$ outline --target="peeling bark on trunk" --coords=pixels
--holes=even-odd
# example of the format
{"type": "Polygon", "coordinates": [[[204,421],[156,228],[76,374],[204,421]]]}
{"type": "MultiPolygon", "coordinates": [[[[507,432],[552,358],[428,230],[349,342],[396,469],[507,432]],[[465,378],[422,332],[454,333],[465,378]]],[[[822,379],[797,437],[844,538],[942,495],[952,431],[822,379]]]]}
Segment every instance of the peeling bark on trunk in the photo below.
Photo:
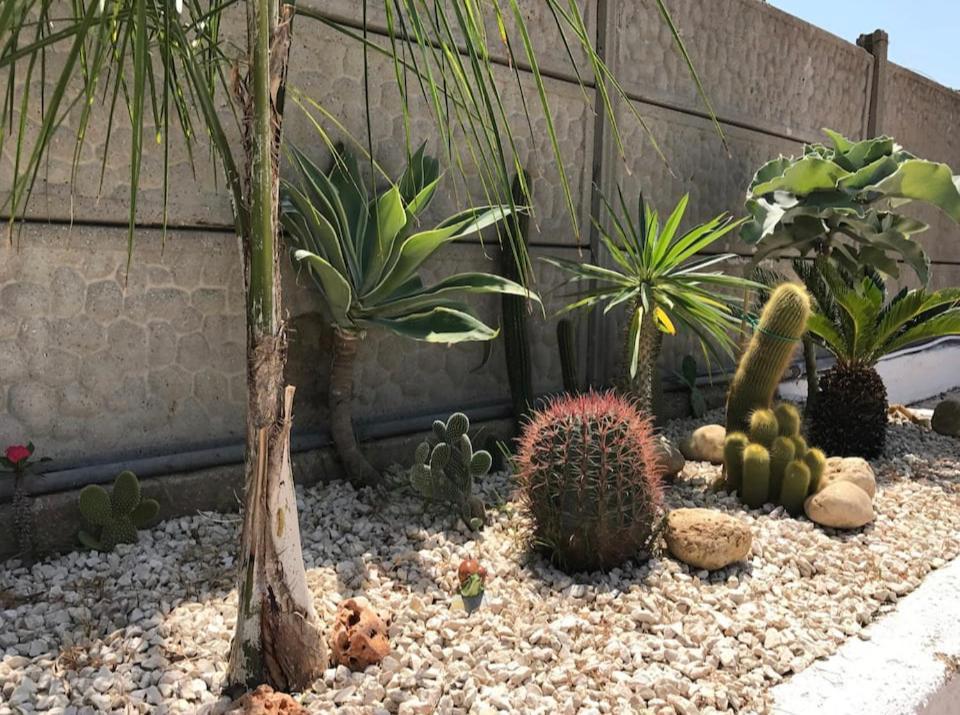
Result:
{"type": "Polygon", "coordinates": [[[306,689],[329,664],[327,647],[306,581],[290,458],[290,442],[294,388],[282,385],[287,344],[281,317],[278,232],[279,155],[282,120],[282,99],[287,65],[292,7],[285,5],[279,8],[269,0],[248,0],[248,43],[251,53],[249,73],[235,82],[243,119],[243,147],[247,163],[243,180],[244,206],[237,208],[249,217],[250,235],[241,237],[247,295],[247,360],[248,398],[245,497],[238,574],[238,614],[225,683],[227,691],[233,694],[265,683],[282,692],[306,689]]]}
{"type": "MultiPolygon", "coordinates": [[[[655,415],[655,397],[658,391],[658,362],[662,344],[662,334],[650,313],[646,313],[640,322],[637,372],[635,377],[630,378],[630,361],[633,347],[628,338],[629,332],[629,323],[626,327],[624,337],[623,374],[623,390],[635,399],[637,408],[646,415],[655,415]]],[[[638,308],[634,305],[633,312],[638,308]]]]}
{"type": "Polygon", "coordinates": [[[334,350],[331,368],[328,400],[330,413],[332,436],[339,456],[349,479],[359,486],[374,486],[380,483],[380,474],[369,462],[363,454],[357,442],[352,421],[352,402],[354,379],[354,367],[361,338],[347,333],[339,329],[335,329],[334,340],[334,350]]]}

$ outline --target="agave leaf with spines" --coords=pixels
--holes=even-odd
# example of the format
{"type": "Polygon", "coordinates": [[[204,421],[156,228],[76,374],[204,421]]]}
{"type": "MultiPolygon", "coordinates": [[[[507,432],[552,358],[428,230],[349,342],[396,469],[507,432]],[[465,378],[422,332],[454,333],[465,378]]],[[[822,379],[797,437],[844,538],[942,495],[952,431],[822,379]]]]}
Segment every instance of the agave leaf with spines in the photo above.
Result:
{"type": "Polygon", "coordinates": [[[862,265],[872,265],[891,277],[899,276],[898,259],[906,262],[925,285],[929,275],[929,260],[921,246],[911,238],[929,227],[924,223],[892,210],[914,201],[934,205],[955,221],[960,223],[960,180],[946,164],[920,159],[904,149],[888,136],[854,142],[831,130],[825,129],[831,144],[807,144],[801,157],[780,157],[765,164],[756,173],[747,192],[746,208],[750,218],[741,233],[744,240],[757,246],[753,263],[796,249],[800,256],[814,252],[828,256],[848,272],[857,272],[862,265]]]}

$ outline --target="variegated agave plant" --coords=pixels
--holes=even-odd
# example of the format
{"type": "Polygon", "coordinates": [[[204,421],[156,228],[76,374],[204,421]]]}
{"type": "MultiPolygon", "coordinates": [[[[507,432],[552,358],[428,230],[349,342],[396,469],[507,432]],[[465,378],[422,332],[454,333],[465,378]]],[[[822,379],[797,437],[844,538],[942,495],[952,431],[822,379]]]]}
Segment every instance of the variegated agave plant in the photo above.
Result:
{"type": "Polygon", "coordinates": [[[355,156],[338,146],[330,169],[325,172],[295,147],[290,149],[290,156],[299,176],[296,182],[283,182],[281,189],[282,221],[295,263],[304,268],[319,290],[336,333],[329,395],[334,441],[350,477],[361,483],[375,483],[379,478],[358,448],[351,423],[350,402],[357,345],[368,329],[385,329],[403,337],[427,342],[448,343],[491,340],[500,332],[484,323],[466,303],[450,297],[462,293],[504,293],[538,298],[526,288],[503,277],[481,272],[458,273],[426,286],[418,273],[422,265],[444,245],[492,226],[516,210],[506,206],[489,206],[467,209],[426,230],[420,230],[419,219],[432,200],[440,179],[439,164],[419,147],[399,180],[380,192],[370,192],[355,156]]]}

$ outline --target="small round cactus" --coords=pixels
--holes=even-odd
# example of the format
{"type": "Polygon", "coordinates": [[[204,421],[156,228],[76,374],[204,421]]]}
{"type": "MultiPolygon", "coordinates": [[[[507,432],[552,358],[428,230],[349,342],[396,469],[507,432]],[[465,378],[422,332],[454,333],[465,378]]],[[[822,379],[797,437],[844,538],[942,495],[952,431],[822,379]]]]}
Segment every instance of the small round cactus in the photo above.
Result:
{"type": "Polygon", "coordinates": [[[819,485],[826,467],[826,456],[823,451],[817,448],[811,448],[803,455],[803,460],[810,472],[810,484],[809,493],[815,493],[819,490],[819,485]]]}
{"type": "Polygon", "coordinates": [[[793,404],[782,402],[775,406],[774,411],[779,427],[779,435],[790,437],[799,434],[801,425],[801,416],[799,411],[793,404]]]}
{"type": "Polygon", "coordinates": [[[775,414],[772,410],[766,409],[758,409],[753,412],[750,417],[750,429],[749,433],[751,442],[760,444],[769,449],[772,445],[774,440],[780,433],[780,428],[775,414]]]}
{"type": "Polygon", "coordinates": [[[533,540],[561,568],[571,573],[612,568],[650,548],[662,510],[661,471],[651,417],[639,413],[632,403],[612,392],[592,393],[559,397],[532,415],[520,439],[516,468],[524,506],[533,523],[533,540]]]}

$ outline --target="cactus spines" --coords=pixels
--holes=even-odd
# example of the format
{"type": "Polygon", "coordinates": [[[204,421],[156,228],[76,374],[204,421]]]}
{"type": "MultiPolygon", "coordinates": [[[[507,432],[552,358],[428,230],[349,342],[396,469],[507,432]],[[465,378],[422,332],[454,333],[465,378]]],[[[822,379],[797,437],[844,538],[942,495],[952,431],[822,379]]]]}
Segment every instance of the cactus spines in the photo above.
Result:
{"type": "Polygon", "coordinates": [[[574,394],[580,391],[575,327],[572,321],[568,319],[560,319],[557,324],[557,337],[561,366],[563,386],[567,393],[574,394]]]}
{"type": "Polygon", "coordinates": [[[791,437],[791,438],[794,443],[795,449],[795,459],[803,460],[808,450],[808,446],[804,437],[798,434],[791,437]]]}
{"type": "Polygon", "coordinates": [[[779,436],[775,439],[770,449],[770,498],[774,501],[779,500],[787,466],[794,461],[796,450],[793,440],[788,437],[779,436]]]}
{"type": "Polygon", "coordinates": [[[533,414],[520,439],[516,463],[516,472],[524,507],[533,524],[532,540],[561,568],[569,572],[610,569],[651,548],[662,509],[661,464],[651,416],[641,414],[632,403],[612,392],[589,392],[558,397],[533,414]]]}
{"type": "Polygon", "coordinates": [[[739,491],[742,485],[743,465],[743,451],[749,443],[747,435],[741,432],[734,432],[726,436],[724,444],[724,466],[726,475],[725,488],[727,492],[739,491]]]}
{"type": "MultiPolygon", "coordinates": [[[[502,294],[501,305],[506,364],[515,422],[518,427],[531,408],[534,400],[530,348],[526,324],[527,300],[522,296],[502,294]]],[[[511,235],[501,251],[501,269],[504,277],[525,285],[521,256],[517,254],[519,245],[529,243],[529,212],[517,211],[507,222],[511,235]]],[[[512,192],[514,206],[530,206],[530,175],[525,171],[514,178],[512,192]]]]}
{"type": "Polygon", "coordinates": [[[766,409],[758,409],[753,412],[750,417],[750,430],[749,434],[751,442],[760,444],[769,449],[779,433],[779,427],[776,416],[772,410],[766,409]]]}
{"type": "Polygon", "coordinates": [[[428,500],[446,503],[457,509],[460,517],[473,529],[479,529],[485,521],[485,511],[482,501],[473,494],[474,481],[486,475],[492,464],[492,454],[483,450],[474,451],[469,435],[469,419],[462,413],[454,413],[445,423],[438,419],[433,426],[433,435],[437,442],[431,445],[429,441],[422,442],[415,451],[415,461],[410,471],[410,481],[415,490],[428,500]]]}
{"type": "Polygon", "coordinates": [[[742,430],[746,429],[749,416],[754,409],[770,408],[776,388],[805,332],[810,313],[810,298],[803,286],[787,283],[779,286],[773,291],[762,312],[759,323],[739,364],[731,385],[728,397],[726,426],[728,431],[742,430]]]}
{"type": "Polygon", "coordinates": [[[79,539],[84,546],[101,551],[111,551],[118,543],[134,543],[138,540],[137,529],[142,528],[156,517],[159,509],[158,501],[151,499],[141,499],[140,484],[133,472],[125,471],[117,476],[110,494],[98,485],[89,485],[79,492],[79,506],[82,516],[92,525],[100,528],[99,538],[81,529],[79,539]]]}
{"type": "Polygon", "coordinates": [[[784,476],[779,501],[788,513],[795,516],[802,511],[804,502],[808,494],[811,478],[810,470],[804,462],[799,460],[795,460],[787,465],[784,476]]]}
{"type": "Polygon", "coordinates": [[[754,509],[759,508],[769,500],[770,478],[770,455],[766,448],[758,444],[750,444],[743,450],[743,477],[741,489],[741,497],[746,504],[754,509]]]}
{"type": "Polygon", "coordinates": [[[810,473],[810,486],[809,493],[815,493],[819,488],[820,481],[825,470],[826,464],[826,457],[823,451],[817,448],[811,448],[805,454],[802,459],[808,468],[810,473]]]}
{"type": "Polygon", "coordinates": [[[784,436],[791,437],[800,433],[801,417],[799,410],[794,405],[785,402],[781,402],[774,407],[774,411],[779,427],[779,435],[784,436]]]}

